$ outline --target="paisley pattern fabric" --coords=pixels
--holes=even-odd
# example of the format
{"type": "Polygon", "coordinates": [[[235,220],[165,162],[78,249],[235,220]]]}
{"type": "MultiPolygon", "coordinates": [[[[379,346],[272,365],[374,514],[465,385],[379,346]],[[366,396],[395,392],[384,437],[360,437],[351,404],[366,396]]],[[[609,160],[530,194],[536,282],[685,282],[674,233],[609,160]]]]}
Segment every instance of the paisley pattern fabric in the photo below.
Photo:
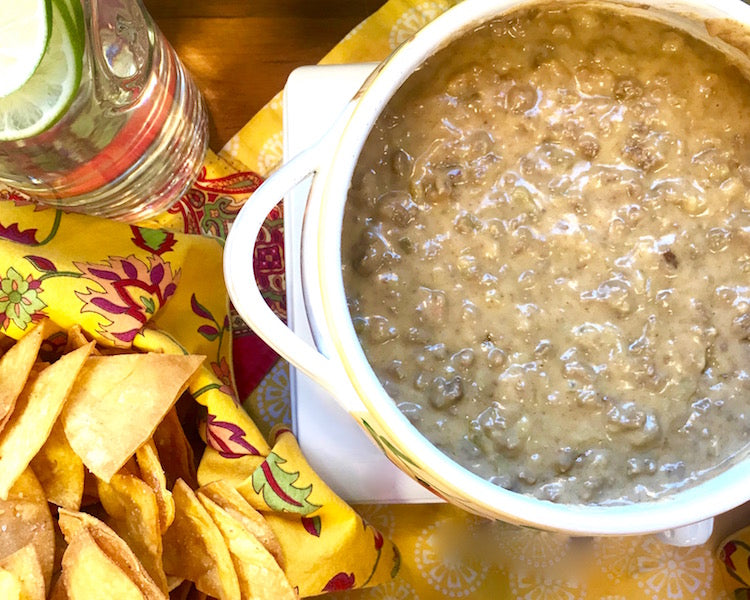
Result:
{"type": "MultiPolygon", "coordinates": [[[[206,445],[197,473],[201,485],[223,478],[238,488],[263,513],[276,533],[285,554],[287,577],[302,597],[334,590],[358,588],[392,581],[401,561],[395,546],[329,489],[307,464],[291,432],[285,428],[259,430],[254,419],[268,425],[289,421],[285,378],[279,370],[276,403],[263,413],[244,411],[239,400],[257,387],[270,389],[263,379],[278,357],[251,332],[229,307],[222,277],[222,242],[235,215],[263,179],[253,171],[238,172],[210,153],[196,183],[173,209],[153,221],[136,226],[44,208],[16,191],[0,188],[0,333],[16,338],[44,317],[63,329],[78,324],[101,344],[156,352],[201,354],[207,359],[188,391],[202,407],[198,422],[184,424],[200,431],[206,445]]],[[[268,217],[251,260],[266,299],[278,315],[284,316],[283,214],[279,209],[268,217]]],[[[43,351],[54,355],[56,339],[64,346],[65,336],[51,335],[43,351]]]]}

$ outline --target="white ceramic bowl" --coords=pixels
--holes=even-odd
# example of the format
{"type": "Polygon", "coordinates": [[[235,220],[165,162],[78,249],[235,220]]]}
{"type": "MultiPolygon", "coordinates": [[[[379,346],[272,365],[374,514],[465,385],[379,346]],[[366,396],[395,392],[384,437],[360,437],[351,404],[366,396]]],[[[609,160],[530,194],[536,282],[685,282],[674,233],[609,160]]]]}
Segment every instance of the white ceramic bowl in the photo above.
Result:
{"type": "MultiPolygon", "coordinates": [[[[225,277],[230,297],[241,316],[268,344],[297,367],[329,390],[400,468],[446,500],[477,514],[518,524],[582,535],[621,535],[668,531],[666,538],[678,543],[699,543],[710,535],[710,518],[750,499],[750,460],[743,461],[696,486],[662,499],[619,506],[568,505],[549,502],[502,489],[471,473],[440,452],[409,423],[383,389],[363,353],[349,317],[341,273],[341,233],[343,213],[350,180],[361,149],[375,120],[396,90],[428,56],[481,23],[520,8],[549,2],[534,0],[465,0],[421,30],[382,63],[352,100],[336,124],[322,140],[281,167],[255,193],[234,222],[225,247],[225,277]],[[306,306],[317,348],[313,348],[295,336],[268,308],[255,283],[251,263],[255,239],[266,215],[288,190],[310,175],[314,177],[302,234],[302,283],[306,306]],[[685,527],[703,521],[698,527],[685,527]]],[[[640,0],[636,3],[596,0],[586,4],[611,6],[628,13],[640,14],[676,26],[748,64],[748,58],[739,48],[750,47],[750,8],[739,0],[640,0]]]]}

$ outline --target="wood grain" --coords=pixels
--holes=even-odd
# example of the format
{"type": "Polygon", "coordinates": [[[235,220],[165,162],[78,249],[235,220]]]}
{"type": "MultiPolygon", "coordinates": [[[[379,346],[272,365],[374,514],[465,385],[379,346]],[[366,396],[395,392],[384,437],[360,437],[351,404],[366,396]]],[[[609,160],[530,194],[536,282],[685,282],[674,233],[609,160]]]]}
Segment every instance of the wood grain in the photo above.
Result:
{"type": "Polygon", "coordinates": [[[298,66],[316,63],[357,24],[379,8],[385,0],[212,0],[144,0],[145,5],[196,81],[206,100],[210,116],[210,144],[213,149],[219,149],[268,101],[283,87],[290,72],[298,66]]]}

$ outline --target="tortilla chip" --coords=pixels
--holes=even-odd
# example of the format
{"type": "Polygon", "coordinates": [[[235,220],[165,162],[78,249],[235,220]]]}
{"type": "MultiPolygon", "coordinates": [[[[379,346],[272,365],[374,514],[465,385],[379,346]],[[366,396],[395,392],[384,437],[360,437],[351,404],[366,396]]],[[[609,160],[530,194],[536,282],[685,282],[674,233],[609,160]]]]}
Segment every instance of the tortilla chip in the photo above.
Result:
{"type": "Polygon", "coordinates": [[[22,584],[16,575],[4,570],[0,570],[0,598],[7,600],[23,600],[22,595],[22,584]]]}
{"type": "MultiPolygon", "coordinates": [[[[74,324],[67,332],[67,340],[64,353],[66,354],[86,345],[91,341],[86,338],[79,324],[74,324]]],[[[98,349],[94,348],[91,353],[91,355],[101,355],[98,349]]]]}
{"type": "Polygon", "coordinates": [[[175,484],[173,491],[176,509],[175,520],[164,535],[164,565],[166,573],[194,582],[198,590],[221,600],[237,600],[241,598],[238,578],[229,551],[219,530],[201,503],[184,481],[178,480],[175,484]]]}
{"type": "Polygon", "coordinates": [[[148,573],[164,594],[168,592],[167,579],[162,566],[162,541],[159,520],[159,511],[156,494],[146,483],[133,475],[117,473],[109,483],[99,481],[99,498],[109,517],[107,524],[126,542],[148,573]]]}
{"type": "Polygon", "coordinates": [[[46,587],[49,587],[53,570],[55,547],[55,537],[53,519],[42,488],[31,469],[26,469],[13,486],[6,501],[0,501],[0,559],[6,558],[27,545],[32,544],[36,551],[41,567],[46,587]]]}
{"type": "Polygon", "coordinates": [[[62,357],[40,373],[34,381],[30,380],[17,399],[16,406],[5,428],[0,435],[0,499],[7,499],[9,490],[13,483],[28,466],[31,461],[47,440],[78,374],[93,346],[92,343],[62,357]]]}
{"type": "Polygon", "coordinates": [[[65,433],[72,448],[82,459],[84,463],[98,478],[108,482],[143,443],[151,437],[158,424],[173,405],[203,361],[202,356],[182,356],[150,353],[91,357],[86,362],[65,406],[62,415],[65,433]]]}
{"type": "Polygon", "coordinates": [[[264,518],[255,508],[251,506],[239,492],[224,481],[215,481],[199,489],[198,492],[211,500],[224,510],[232,517],[240,522],[247,531],[257,538],[274,558],[281,568],[285,570],[285,562],[282,547],[276,535],[264,518]]]}
{"type": "Polygon", "coordinates": [[[67,596],[71,600],[144,600],[144,595],[139,588],[117,564],[109,558],[96,542],[92,534],[85,528],[76,533],[69,541],[69,545],[63,557],[62,566],[62,578],[67,596]]]}
{"type": "Polygon", "coordinates": [[[52,503],[70,510],[79,510],[84,492],[84,467],[82,461],[71,448],[64,433],[62,423],[58,420],[53,427],[49,437],[38,453],[31,461],[31,466],[44,489],[47,500],[52,503]]]}
{"type": "Polygon", "coordinates": [[[220,531],[229,549],[238,578],[243,599],[254,600],[299,600],[283,571],[275,559],[258,540],[255,536],[244,528],[240,521],[234,518],[218,505],[199,491],[197,496],[220,531]]]}
{"type": "MultiPolygon", "coordinates": [[[[48,367],[53,363],[38,360],[32,367],[30,375],[35,375],[37,376],[48,367]]],[[[27,385],[29,381],[27,378],[27,385]]]]}
{"type": "Polygon", "coordinates": [[[45,332],[45,320],[22,338],[0,358],[0,433],[3,430],[15,406],[17,398],[23,389],[30,372],[37,358],[45,332]]]}
{"type": "MultiPolygon", "coordinates": [[[[183,584],[185,580],[179,577],[167,576],[167,583],[168,589],[170,593],[175,590],[183,584]]],[[[192,582],[187,582],[190,583],[192,582]]]]}
{"type": "MultiPolygon", "coordinates": [[[[102,554],[127,577],[147,600],[156,599],[162,600],[165,596],[145,570],[143,566],[129,547],[117,534],[100,520],[87,513],[68,511],[61,508],[59,512],[59,525],[69,545],[63,558],[62,564],[63,570],[62,574],[69,597],[76,600],[66,576],[66,557],[79,536],[84,535],[90,536],[102,554]]],[[[119,598],[115,595],[110,598],[119,598]]]]}
{"type": "Polygon", "coordinates": [[[167,488],[166,478],[153,439],[150,439],[136,451],[136,458],[142,480],[147,483],[156,495],[156,499],[159,509],[159,520],[161,533],[164,533],[174,520],[175,512],[175,504],[171,493],[167,488]]]}
{"type": "Polygon", "coordinates": [[[171,489],[177,479],[182,479],[193,489],[198,487],[195,458],[192,447],[181,425],[176,409],[173,407],[166,415],[155,431],[153,437],[167,481],[167,487],[171,489]]]}
{"type": "Polygon", "coordinates": [[[44,600],[46,595],[45,583],[38,556],[32,543],[11,554],[0,561],[0,569],[12,573],[19,580],[21,587],[21,594],[20,596],[22,600],[44,600]]]}

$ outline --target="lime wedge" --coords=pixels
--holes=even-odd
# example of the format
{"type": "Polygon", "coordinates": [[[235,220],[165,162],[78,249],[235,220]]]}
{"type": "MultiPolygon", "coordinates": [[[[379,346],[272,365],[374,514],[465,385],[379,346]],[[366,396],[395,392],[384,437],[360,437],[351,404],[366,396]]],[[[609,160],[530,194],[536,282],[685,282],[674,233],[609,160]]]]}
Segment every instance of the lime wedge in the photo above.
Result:
{"type": "Polygon", "coordinates": [[[66,19],[66,22],[74,27],[74,29],[80,37],[81,44],[85,43],[84,42],[85,26],[82,5],[80,0],[52,0],[53,3],[57,3],[66,19]]]}
{"type": "Polygon", "coordinates": [[[0,98],[18,89],[29,80],[40,62],[47,46],[51,27],[51,0],[0,0],[0,12],[3,16],[0,28],[0,98]]]}
{"type": "Polygon", "coordinates": [[[65,112],[76,95],[81,79],[83,52],[82,30],[78,30],[68,14],[63,13],[57,2],[52,2],[52,28],[47,48],[40,62],[30,79],[15,91],[0,99],[0,140],[16,140],[31,137],[51,127],[65,112]]]}

